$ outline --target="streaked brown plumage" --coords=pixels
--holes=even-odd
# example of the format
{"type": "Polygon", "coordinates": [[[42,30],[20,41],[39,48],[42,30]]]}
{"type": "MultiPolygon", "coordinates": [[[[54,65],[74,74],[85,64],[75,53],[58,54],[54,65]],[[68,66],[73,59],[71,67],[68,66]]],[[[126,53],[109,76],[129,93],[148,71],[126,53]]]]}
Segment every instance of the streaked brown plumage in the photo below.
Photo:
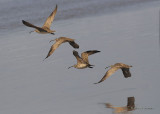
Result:
{"type": "Polygon", "coordinates": [[[23,24],[29,27],[35,28],[35,30],[30,32],[31,34],[31,32],[35,32],[43,34],[50,33],[50,34],[54,34],[55,31],[50,29],[50,27],[55,17],[57,10],[57,4],[56,7],[54,10],[46,20],[43,26],[41,27],[36,26],[30,23],[23,20],[22,21],[23,24]]]}
{"type": "Polygon", "coordinates": [[[47,58],[52,54],[53,54],[54,51],[63,43],[67,42],[74,48],[79,48],[79,45],[73,41],[75,40],[70,38],[64,37],[60,37],[58,38],[57,38],[53,40],[50,41],[50,42],[55,40],[56,41],[51,47],[48,53],[48,54],[45,59],[47,58]]]}
{"type": "Polygon", "coordinates": [[[119,69],[121,69],[125,78],[131,77],[131,72],[130,74],[129,68],[133,66],[131,66],[121,63],[117,63],[108,67],[111,67],[106,73],[101,80],[97,83],[94,84],[96,84],[100,83],[105,80],[119,69]]]}
{"type": "Polygon", "coordinates": [[[96,50],[91,50],[83,52],[81,55],[81,58],[78,53],[78,52],[74,50],[73,53],[73,54],[76,58],[77,60],[77,64],[74,65],[70,67],[68,67],[68,69],[72,67],[79,69],[88,68],[86,67],[91,68],[93,68],[94,65],[90,65],[89,63],[88,56],[93,54],[96,53],[101,52],[96,50]]]}
{"type": "Polygon", "coordinates": [[[135,98],[133,97],[128,97],[127,106],[120,107],[116,107],[112,105],[109,103],[107,103],[105,104],[107,108],[109,108],[113,109],[113,113],[115,114],[122,113],[128,113],[126,112],[135,110],[135,106],[134,101],[135,103],[135,98]]]}

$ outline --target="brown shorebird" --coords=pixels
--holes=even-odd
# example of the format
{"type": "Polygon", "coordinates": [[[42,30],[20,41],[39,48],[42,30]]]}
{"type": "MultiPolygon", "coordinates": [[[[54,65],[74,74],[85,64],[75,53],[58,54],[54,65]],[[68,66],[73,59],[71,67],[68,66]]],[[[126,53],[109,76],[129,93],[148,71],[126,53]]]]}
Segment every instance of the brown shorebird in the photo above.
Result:
{"type": "MultiPolygon", "coordinates": [[[[131,66],[121,63],[117,63],[108,67],[111,67],[106,73],[102,79],[97,83],[93,83],[96,84],[100,83],[105,80],[119,69],[121,69],[125,78],[131,77],[131,72],[130,74],[129,68],[133,66],[131,66]]],[[[107,66],[106,68],[108,68],[107,66]]]]}
{"type": "Polygon", "coordinates": [[[58,38],[57,38],[53,40],[49,41],[51,42],[52,41],[56,41],[51,47],[48,53],[48,54],[45,59],[49,57],[61,44],[67,42],[74,48],[79,48],[79,45],[73,41],[75,40],[70,38],[64,37],[60,37],[58,38]]]}
{"type": "Polygon", "coordinates": [[[49,33],[54,35],[55,30],[51,30],[50,28],[51,24],[53,21],[55,17],[57,10],[57,4],[56,7],[54,10],[46,20],[43,26],[41,27],[36,26],[30,23],[23,20],[22,21],[23,24],[29,27],[35,28],[35,30],[30,32],[31,34],[31,32],[35,32],[43,34],[49,33]]]}
{"type": "Polygon", "coordinates": [[[135,110],[135,106],[134,101],[135,103],[135,98],[133,97],[128,97],[127,106],[120,107],[116,107],[112,105],[109,103],[107,103],[105,104],[107,108],[109,108],[113,109],[113,113],[115,114],[124,113],[128,113],[126,112],[135,110]]]}
{"type": "Polygon", "coordinates": [[[100,52],[101,51],[94,50],[90,50],[82,53],[80,58],[80,56],[79,56],[78,52],[74,50],[73,53],[73,54],[76,58],[77,60],[77,64],[74,65],[70,67],[68,67],[68,69],[72,67],[79,69],[88,68],[86,67],[91,68],[93,68],[94,65],[90,65],[89,63],[88,56],[93,54],[96,53],[100,52]]]}

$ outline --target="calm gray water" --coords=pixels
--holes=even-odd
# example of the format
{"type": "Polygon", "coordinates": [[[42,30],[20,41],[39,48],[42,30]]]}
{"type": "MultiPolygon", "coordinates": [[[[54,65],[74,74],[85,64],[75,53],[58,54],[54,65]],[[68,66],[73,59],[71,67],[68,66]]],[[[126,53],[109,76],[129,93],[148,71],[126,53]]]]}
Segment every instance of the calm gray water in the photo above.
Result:
{"type": "Polygon", "coordinates": [[[23,19],[35,24],[40,24],[45,21],[45,20],[49,15],[55,7],[56,4],[58,4],[58,11],[56,16],[55,21],[59,20],[63,20],[88,16],[99,15],[106,13],[119,11],[119,10],[128,6],[131,6],[139,4],[143,4],[143,3],[156,1],[158,0],[0,0],[0,15],[1,13],[0,20],[0,34],[6,34],[6,31],[12,32],[23,26],[22,25],[21,20],[23,19]]]}

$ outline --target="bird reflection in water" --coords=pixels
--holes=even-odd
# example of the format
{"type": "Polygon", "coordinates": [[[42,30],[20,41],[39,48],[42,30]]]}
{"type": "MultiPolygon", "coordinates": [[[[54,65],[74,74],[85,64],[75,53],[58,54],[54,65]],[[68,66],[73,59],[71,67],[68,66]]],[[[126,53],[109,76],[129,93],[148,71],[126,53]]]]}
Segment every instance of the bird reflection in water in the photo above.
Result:
{"type": "Polygon", "coordinates": [[[113,114],[132,114],[128,111],[132,111],[135,110],[135,106],[134,101],[135,103],[135,98],[133,97],[128,97],[127,105],[122,107],[116,107],[114,106],[109,103],[107,103],[105,104],[107,108],[111,108],[113,110],[113,114]]]}

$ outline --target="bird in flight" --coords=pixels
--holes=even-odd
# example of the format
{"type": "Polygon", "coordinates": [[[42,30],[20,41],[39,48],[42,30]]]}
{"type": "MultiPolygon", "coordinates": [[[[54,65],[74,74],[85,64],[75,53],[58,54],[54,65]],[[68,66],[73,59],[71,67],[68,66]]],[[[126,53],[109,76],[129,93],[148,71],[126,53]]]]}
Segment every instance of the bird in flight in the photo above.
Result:
{"type": "Polygon", "coordinates": [[[125,78],[131,77],[131,72],[130,74],[129,68],[132,67],[132,66],[121,63],[117,63],[115,64],[107,67],[105,68],[111,67],[106,73],[103,77],[99,82],[93,84],[97,84],[100,83],[105,80],[119,69],[121,69],[125,78]]]}
{"type": "Polygon", "coordinates": [[[86,67],[91,68],[93,68],[94,65],[92,65],[89,63],[88,56],[96,53],[101,52],[97,50],[92,50],[86,51],[82,53],[81,54],[81,58],[78,53],[78,52],[74,50],[73,53],[74,57],[75,56],[77,60],[77,64],[76,64],[72,66],[68,67],[68,69],[72,67],[79,69],[88,68],[86,67]]]}
{"type": "Polygon", "coordinates": [[[46,20],[43,26],[41,27],[36,26],[26,21],[22,20],[22,23],[27,26],[30,27],[35,28],[35,30],[30,32],[31,34],[31,32],[35,32],[43,34],[49,33],[54,35],[55,30],[51,30],[50,28],[53,21],[55,17],[57,11],[57,7],[58,7],[56,4],[56,8],[54,10],[46,20]]]}
{"type": "Polygon", "coordinates": [[[55,50],[63,43],[67,42],[74,48],[79,48],[79,45],[73,41],[75,40],[70,38],[64,37],[60,37],[58,38],[57,38],[53,40],[49,41],[51,42],[52,41],[56,41],[51,47],[48,53],[48,54],[45,59],[49,57],[51,55],[52,55],[55,50]]]}

